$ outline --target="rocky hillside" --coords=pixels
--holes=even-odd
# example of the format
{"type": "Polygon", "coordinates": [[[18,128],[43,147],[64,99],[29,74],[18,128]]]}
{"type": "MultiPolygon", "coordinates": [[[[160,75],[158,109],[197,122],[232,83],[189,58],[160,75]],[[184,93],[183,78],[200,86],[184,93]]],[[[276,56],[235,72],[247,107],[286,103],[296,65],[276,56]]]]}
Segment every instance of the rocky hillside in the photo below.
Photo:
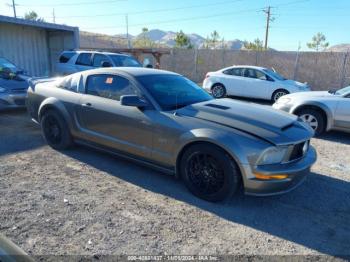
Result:
{"type": "Polygon", "coordinates": [[[337,45],[335,45],[330,47],[325,51],[334,52],[350,52],[350,44],[339,44],[337,45]]]}
{"type": "MultiPolygon", "coordinates": [[[[80,34],[80,44],[81,48],[111,48],[118,47],[120,48],[127,47],[127,42],[125,34],[113,35],[115,36],[94,33],[81,31],[80,34]]],[[[170,31],[164,31],[157,29],[153,29],[146,33],[142,33],[136,36],[130,35],[129,36],[131,42],[138,38],[146,37],[150,39],[156,43],[162,46],[171,48],[175,46],[175,42],[176,32],[170,31]]],[[[217,44],[217,48],[222,48],[223,46],[228,49],[237,50],[241,49],[243,46],[243,41],[237,39],[228,41],[220,42],[217,44]]],[[[192,44],[198,48],[203,48],[206,39],[202,36],[193,33],[187,35],[190,39],[192,44]]]]}

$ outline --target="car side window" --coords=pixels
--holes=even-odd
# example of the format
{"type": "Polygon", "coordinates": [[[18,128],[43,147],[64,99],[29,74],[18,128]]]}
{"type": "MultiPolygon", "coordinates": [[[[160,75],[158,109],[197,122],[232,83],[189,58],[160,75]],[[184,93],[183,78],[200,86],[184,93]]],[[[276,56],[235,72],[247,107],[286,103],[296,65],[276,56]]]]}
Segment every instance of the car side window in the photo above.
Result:
{"type": "Polygon", "coordinates": [[[222,73],[235,76],[242,76],[242,68],[232,68],[227,70],[226,70],[222,73]]]}
{"type": "Polygon", "coordinates": [[[63,52],[59,58],[59,62],[62,63],[66,63],[76,54],[73,52],[64,52],[64,54],[63,52]]]}
{"type": "Polygon", "coordinates": [[[93,58],[93,66],[96,67],[101,67],[103,62],[109,62],[108,58],[104,55],[100,54],[95,54],[93,58]]]}
{"type": "Polygon", "coordinates": [[[78,57],[76,63],[76,65],[78,65],[91,66],[91,55],[93,54],[89,53],[81,53],[78,57]]]}
{"type": "Polygon", "coordinates": [[[246,68],[244,71],[244,77],[251,78],[257,78],[256,71],[256,70],[250,68],[246,68]]]}
{"type": "Polygon", "coordinates": [[[91,95],[98,96],[119,101],[121,96],[126,95],[136,95],[137,91],[129,80],[123,77],[118,76],[114,75],[90,75],[87,80],[86,93],[91,95]]]}
{"type": "Polygon", "coordinates": [[[266,80],[264,81],[268,80],[268,76],[262,72],[258,70],[254,70],[256,71],[256,78],[260,79],[261,80],[266,80]]]}

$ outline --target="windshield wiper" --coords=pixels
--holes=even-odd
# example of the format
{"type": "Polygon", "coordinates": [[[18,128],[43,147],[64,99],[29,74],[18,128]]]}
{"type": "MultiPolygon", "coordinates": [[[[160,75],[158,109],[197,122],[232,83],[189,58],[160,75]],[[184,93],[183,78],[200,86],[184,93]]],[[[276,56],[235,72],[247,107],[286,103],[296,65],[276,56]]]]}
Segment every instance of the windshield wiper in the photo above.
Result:
{"type": "Polygon", "coordinates": [[[334,94],[339,90],[329,90],[328,93],[333,94],[334,94]]]}

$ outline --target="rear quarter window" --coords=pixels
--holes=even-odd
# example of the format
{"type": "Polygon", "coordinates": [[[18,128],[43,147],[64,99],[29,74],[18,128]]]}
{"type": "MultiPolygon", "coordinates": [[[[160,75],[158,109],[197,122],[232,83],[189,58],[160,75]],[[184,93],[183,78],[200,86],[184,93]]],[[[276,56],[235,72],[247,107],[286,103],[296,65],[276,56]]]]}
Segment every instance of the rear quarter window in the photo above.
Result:
{"type": "Polygon", "coordinates": [[[65,52],[64,54],[63,52],[59,58],[59,62],[62,63],[66,63],[76,54],[73,52],[65,52]]]}

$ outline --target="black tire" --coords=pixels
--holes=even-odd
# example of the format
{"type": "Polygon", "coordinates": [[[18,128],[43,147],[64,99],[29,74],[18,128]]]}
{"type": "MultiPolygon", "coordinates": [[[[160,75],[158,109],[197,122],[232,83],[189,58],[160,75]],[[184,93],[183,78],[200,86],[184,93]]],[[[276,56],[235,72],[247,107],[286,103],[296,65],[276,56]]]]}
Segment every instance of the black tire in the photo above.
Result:
{"type": "Polygon", "coordinates": [[[318,136],[325,132],[326,126],[326,120],[323,115],[322,113],[317,110],[313,109],[309,108],[311,109],[306,108],[299,111],[297,115],[305,122],[311,123],[307,121],[304,120],[309,119],[311,119],[310,120],[312,124],[312,120],[310,116],[312,116],[317,122],[317,127],[314,127],[314,126],[310,124],[310,125],[313,129],[315,132],[315,136],[318,136]],[[309,117],[308,119],[307,117],[308,115],[309,117]]]}
{"type": "Polygon", "coordinates": [[[271,101],[274,103],[281,97],[290,93],[287,90],[283,89],[279,89],[277,90],[272,94],[271,101]]]}
{"type": "Polygon", "coordinates": [[[222,98],[225,98],[226,96],[227,95],[225,86],[221,84],[214,84],[211,89],[211,92],[214,98],[218,99],[222,98]],[[221,92],[215,92],[216,88],[217,89],[221,90],[221,92]]]}
{"type": "Polygon", "coordinates": [[[73,141],[67,124],[63,117],[56,111],[51,109],[45,112],[41,120],[41,126],[44,138],[51,147],[57,150],[63,150],[68,148],[72,145],[73,141]]]}
{"type": "Polygon", "coordinates": [[[212,202],[217,202],[231,197],[238,189],[241,183],[241,175],[237,165],[225,151],[215,145],[207,144],[198,144],[192,146],[185,151],[181,159],[180,166],[181,177],[189,190],[191,192],[196,196],[202,199],[212,202]],[[202,159],[202,162],[197,160],[202,159]]]}

